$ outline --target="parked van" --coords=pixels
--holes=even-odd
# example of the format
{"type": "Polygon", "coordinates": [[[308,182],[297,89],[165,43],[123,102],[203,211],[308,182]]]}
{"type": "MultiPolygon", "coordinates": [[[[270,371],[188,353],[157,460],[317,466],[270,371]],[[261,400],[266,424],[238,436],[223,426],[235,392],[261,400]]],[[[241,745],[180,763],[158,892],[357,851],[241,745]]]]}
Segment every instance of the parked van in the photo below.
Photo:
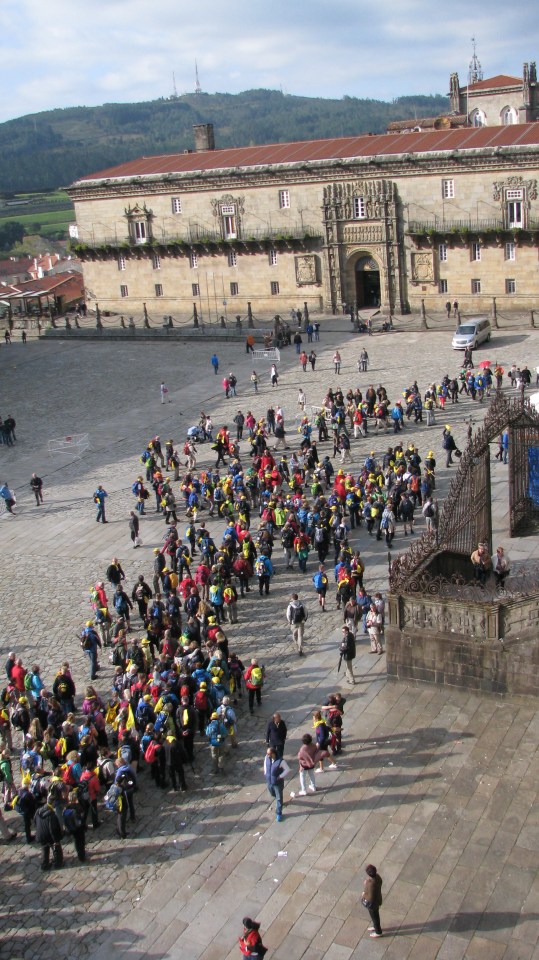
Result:
{"type": "Polygon", "coordinates": [[[491,324],[489,319],[484,317],[470,317],[465,319],[458,328],[455,333],[452,340],[452,347],[456,350],[463,350],[467,348],[474,349],[482,343],[490,341],[491,335],[491,324]]]}

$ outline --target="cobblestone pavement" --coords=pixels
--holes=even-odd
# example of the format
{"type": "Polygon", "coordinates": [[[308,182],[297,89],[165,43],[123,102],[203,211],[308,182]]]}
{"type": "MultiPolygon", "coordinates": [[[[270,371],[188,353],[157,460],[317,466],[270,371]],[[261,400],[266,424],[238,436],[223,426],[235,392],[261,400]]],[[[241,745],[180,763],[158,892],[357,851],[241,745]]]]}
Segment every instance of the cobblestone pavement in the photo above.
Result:
{"type": "MultiPolygon", "coordinates": [[[[99,958],[217,960],[239,955],[236,941],[244,914],[257,916],[274,960],[348,960],[362,957],[521,960],[537,958],[539,816],[536,801],[539,723],[534,702],[485,698],[463,692],[385,682],[383,658],[371,657],[363,639],[354,665],[359,682],[351,693],[336,672],[339,617],[332,601],[325,619],[317,613],[310,579],[316,565],[310,561],[307,577],[287,573],[277,551],[277,573],[268,599],[252,594],[239,604],[240,623],[229,629],[232,647],[243,657],[258,653],[268,669],[261,711],[251,722],[240,705],[239,748],[228,758],[224,778],[210,782],[206,745],[200,745],[187,796],[153,790],[142,773],[136,820],[127,842],[117,840],[111,818],[88,842],[89,862],[80,866],[68,841],[65,869],[41,879],[38,851],[19,840],[0,849],[4,880],[0,908],[0,959],[99,958]],[[288,758],[294,757],[314,705],[340,685],[347,695],[343,756],[337,771],[324,772],[316,795],[292,800],[287,795],[284,823],[276,823],[261,773],[266,719],[278,708],[290,726],[288,758]],[[376,862],[384,879],[383,940],[371,942],[360,896],[365,863],[376,862]],[[305,660],[295,656],[284,614],[291,589],[297,589],[310,611],[305,660]]],[[[211,346],[34,342],[0,347],[1,414],[16,416],[18,443],[12,448],[0,447],[3,478],[18,491],[17,516],[0,516],[0,594],[2,657],[13,647],[28,663],[38,661],[48,682],[63,657],[69,658],[82,692],[88,671],[75,635],[88,612],[88,588],[105,570],[112,555],[120,556],[131,586],[137,572],[150,573],[153,547],[162,540],[164,522],[151,513],[142,521],[143,548],[133,553],[127,527],[132,485],[146,439],[156,433],[180,441],[201,410],[211,411],[216,425],[231,420],[238,407],[263,415],[270,401],[283,403],[289,425],[297,414],[297,386],[303,384],[309,404],[317,404],[335,378],[331,358],[338,343],[343,357],[341,386],[384,382],[394,400],[415,376],[421,386],[457,369],[461,356],[450,351],[450,332],[377,335],[365,341],[371,358],[370,374],[357,377],[356,361],[363,344],[342,320],[323,330],[315,375],[302,373],[295,352],[283,351],[279,389],[271,391],[268,363],[259,364],[260,394],[252,394],[248,379],[253,366],[240,344],[219,345],[220,372],[215,378],[210,365],[211,346]],[[88,431],[92,447],[80,460],[47,454],[49,439],[88,431]],[[108,489],[108,527],[96,526],[92,493],[99,481],[108,489]],[[36,508],[27,483],[34,469],[44,477],[45,506],[36,508]],[[224,401],[220,376],[233,369],[239,379],[239,398],[224,401]],[[159,383],[166,379],[172,403],[160,405],[159,383]]],[[[441,427],[451,422],[458,442],[464,445],[467,417],[480,418],[485,411],[467,401],[447,410],[434,428],[407,428],[404,437],[437,454],[440,497],[449,482],[441,453],[441,427]]],[[[495,336],[487,355],[508,367],[514,361],[536,366],[538,334],[531,330],[495,336]]],[[[366,562],[368,587],[386,588],[387,550],[361,530],[356,540],[366,562]]],[[[494,464],[496,526],[503,536],[506,494],[503,465],[494,464]]],[[[393,441],[390,434],[353,443],[354,469],[371,449],[381,451],[393,441]]],[[[99,687],[106,694],[112,669],[105,659],[99,687]]],[[[522,556],[536,556],[537,541],[529,538],[521,548],[522,556]]],[[[200,446],[199,466],[211,462],[209,447],[200,446]]],[[[10,812],[5,819],[20,831],[20,818],[10,812]]],[[[211,521],[210,528],[219,537],[223,524],[211,521]]],[[[398,536],[395,551],[408,543],[398,536]]]]}

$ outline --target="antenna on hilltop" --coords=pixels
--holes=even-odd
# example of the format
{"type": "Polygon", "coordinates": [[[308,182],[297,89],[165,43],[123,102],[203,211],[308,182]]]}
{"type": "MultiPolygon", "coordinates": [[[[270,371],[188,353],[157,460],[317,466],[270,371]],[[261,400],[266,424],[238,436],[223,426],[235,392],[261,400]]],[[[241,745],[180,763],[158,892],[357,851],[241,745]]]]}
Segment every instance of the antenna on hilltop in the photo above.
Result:
{"type": "Polygon", "coordinates": [[[468,80],[468,84],[472,85],[482,80],[483,78],[483,73],[481,64],[477,56],[476,49],[476,38],[472,36],[471,40],[473,47],[473,53],[472,58],[469,64],[468,80]]]}
{"type": "Polygon", "coordinates": [[[199,80],[197,61],[195,59],[195,76],[196,80],[195,85],[195,94],[200,94],[202,93],[202,89],[199,80]]]}
{"type": "Polygon", "coordinates": [[[178,96],[176,84],[175,78],[175,74],[173,71],[172,75],[173,81],[173,89],[172,98],[177,100],[178,96]]]}

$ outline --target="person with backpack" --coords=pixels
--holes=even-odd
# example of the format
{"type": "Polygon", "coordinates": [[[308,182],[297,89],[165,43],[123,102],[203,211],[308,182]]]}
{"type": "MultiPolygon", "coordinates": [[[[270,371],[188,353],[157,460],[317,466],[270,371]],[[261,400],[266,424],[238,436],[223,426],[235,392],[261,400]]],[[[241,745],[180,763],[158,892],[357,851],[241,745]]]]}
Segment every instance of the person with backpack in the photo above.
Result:
{"type": "Polygon", "coordinates": [[[264,671],[260,666],[257,659],[253,658],[249,666],[244,673],[244,678],[248,694],[248,702],[250,714],[254,715],[254,706],[255,698],[259,707],[261,704],[261,695],[264,679],[264,671]]]}
{"type": "Polygon", "coordinates": [[[74,712],[74,700],[76,692],[76,688],[67,663],[63,663],[55,678],[53,685],[53,694],[61,709],[65,718],[70,713],[74,712]]]}
{"type": "Polygon", "coordinates": [[[286,617],[291,629],[293,639],[300,657],[304,656],[303,648],[304,632],[305,623],[308,617],[304,604],[300,601],[297,593],[293,593],[289,604],[287,608],[286,617]]]}
{"type": "Polygon", "coordinates": [[[128,762],[126,757],[120,752],[119,765],[115,777],[115,783],[121,786],[125,793],[126,801],[129,812],[129,818],[132,822],[136,820],[134,801],[134,794],[137,789],[137,779],[130,762],[128,762]]]}
{"type": "Polygon", "coordinates": [[[210,746],[210,750],[213,766],[212,772],[214,775],[223,771],[226,745],[228,734],[227,728],[217,712],[215,710],[211,715],[210,721],[207,726],[205,732],[207,738],[210,746]]]}
{"type": "Polygon", "coordinates": [[[72,837],[77,855],[80,862],[86,861],[85,840],[85,813],[79,799],[77,790],[72,790],[68,796],[68,801],[63,811],[63,824],[66,832],[72,837]]]}
{"type": "Polygon", "coordinates": [[[92,826],[95,831],[100,825],[98,810],[98,800],[101,790],[101,786],[99,777],[95,772],[95,764],[88,762],[83,771],[79,783],[79,790],[86,791],[88,807],[86,814],[90,813],[92,821],[92,826]]]}
{"type": "Polygon", "coordinates": [[[258,579],[259,589],[260,596],[269,595],[271,577],[273,576],[274,570],[271,560],[268,556],[260,555],[255,562],[255,573],[258,579]]]}
{"type": "Polygon", "coordinates": [[[207,691],[207,683],[203,680],[194,698],[194,706],[198,720],[198,729],[200,734],[204,734],[207,724],[208,724],[211,712],[210,707],[210,700],[207,691]]]}
{"type": "Polygon", "coordinates": [[[49,798],[46,804],[38,808],[35,814],[36,840],[41,846],[42,851],[41,860],[41,869],[47,872],[50,868],[50,856],[52,851],[54,868],[59,869],[63,866],[64,858],[62,844],[63,831],[61,822],[53,804],[53,798],[49,793],[49,798]]]}
{"type": "Polygon", "coordinates": [[[342,639],[339,648],[340,659],[339,660],[338,671],[340,668],[341,662],[344,661],[346,678],[349,683],[355,684],[355,679],[353,669],[353,661],[356,655],[356,644],[354,635],[347,625],[342,626],[342,639]]]}
{"type": "Polygon", "coordinates": [[[96,504],[97,509],[96,518],[96,522],[108,523],[105,516],[105,500],[108,495],[100,483],[96,489],[93,496],[94,503],[96,504]]]}
{"type": "Polygon", "coordinates": [[[243,956],[263,959],[268,949],[262,944],[262,940],[259,932],[260,924],[248,917],[242,919],[243,927],[243,932],[239,939],[239,944],[240,950],[243,956]]]}
{"type": "Polygon", "coordinates": [[[29,773],[25,773],[22,778],[21,785],[11,804],[11,808],[23,818],[24,830],[27,844],[34,842],[34,837],[32,834],[32,826],[37,808],[38,804],[35,796],[31,789],[31,777],[29,773]]]}
{"type": "Polygon", "coordinates": [[[91,681],[96,680],[99,667],[98,660],[98,651],[102,646],[101,640],[94,627],[94,621],[87,621],[84,629],[81,635],[81,646],[89,661],[90,665],[90,677],[91,681]]]}
{"type": "Polygon", "coordinates": [[[326,597],[328,585],[328,578],[323,563],[320,563],[318,572],[312,578],[316,592],[318,596],[318,600],[321,612],[326,612],[326,597]]]}
{"type": "Polygon", "coordinates": [[[130,619],[130,611],[133,609],[133,605],[126,592],[122,588],[121,583],[117,585],[113,598],[113,604],[118,616],[125,618],[128,632],[131,630],[130,619]]]}

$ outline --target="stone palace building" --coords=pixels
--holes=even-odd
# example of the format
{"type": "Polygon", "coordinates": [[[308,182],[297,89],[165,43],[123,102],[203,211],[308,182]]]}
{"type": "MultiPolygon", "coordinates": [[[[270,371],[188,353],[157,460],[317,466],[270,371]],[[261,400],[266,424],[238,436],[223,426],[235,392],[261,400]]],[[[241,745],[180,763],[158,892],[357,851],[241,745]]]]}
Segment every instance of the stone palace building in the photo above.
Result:
{"type": "MultiPolygon", "coordinates": [[[[481,109],[467,91],[470,110],[483,110],[482,122],[465,114],[466,125],[451,126],[450,116],[440,118],[437,128],[216,150],[212,125],[195,126],[195,150],[173,155],[144,157],[82,178],[70,186],[77,222],[74,251],[82,259],[87,302],[126,316],[145,307],[151,315],[192,315],[194,303],[205,320],[246,314],[249,301],[254,313],[286,314],[306,302],[311,312],[336,312],[353,303],[360,309],[380,306],[384,312],[398,315],[410,311],[443,309],[446,301],[458,300],[463,313],[485,312],[496,301],[499,310],[528,310],[538,306],[539,280],[539,122],[520,122],[523,83],[512,102],[504,78],[507,106],[519,113],[486,107],[489,83],[498,97],[500,85],[495,78],[484,87],[481,109]]],[[[451,96],[455,116],[462,115],[464,94],[453,74],[451,96]]],[[[536,116],[535,65],[526,74],[536,116]]]]}

